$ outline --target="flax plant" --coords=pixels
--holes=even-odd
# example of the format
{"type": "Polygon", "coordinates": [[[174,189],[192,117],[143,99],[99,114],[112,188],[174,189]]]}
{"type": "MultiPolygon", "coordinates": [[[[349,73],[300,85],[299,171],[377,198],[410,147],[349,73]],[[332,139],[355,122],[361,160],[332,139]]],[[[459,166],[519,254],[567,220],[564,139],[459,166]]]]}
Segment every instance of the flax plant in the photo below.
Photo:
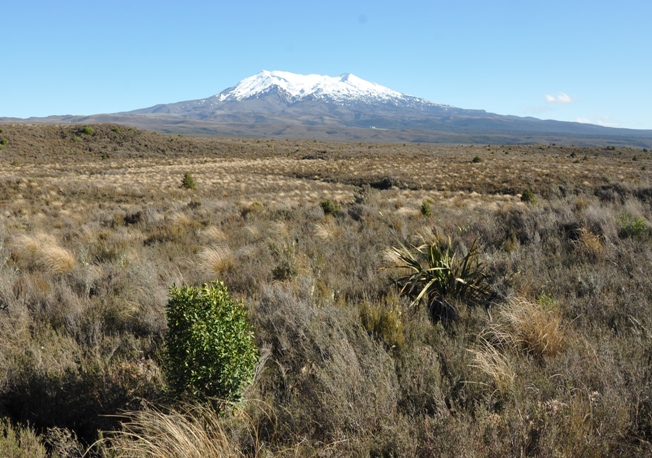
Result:
{"type": "Polygon", "coordinates": [[[484,266],[479,259],[480,248],[475,240],[465,255],[457,256],[449,236],[445,241],[436,239],[418,246],[413,245],[409,248],[399,242],[399,247],[392,247],[388,257],[394,260],[393,268],[398,269],[402,275],[395,279],[400,293],[412,299],[411,306],[416,306],[422,301],[426,303],[433,318],[437,320],[448,320],[456,318],[459,314],[459,309],[450,300],[462,301],[472,305],[480,303],[488,298],[490,293],[484,272],[484,266]]]}

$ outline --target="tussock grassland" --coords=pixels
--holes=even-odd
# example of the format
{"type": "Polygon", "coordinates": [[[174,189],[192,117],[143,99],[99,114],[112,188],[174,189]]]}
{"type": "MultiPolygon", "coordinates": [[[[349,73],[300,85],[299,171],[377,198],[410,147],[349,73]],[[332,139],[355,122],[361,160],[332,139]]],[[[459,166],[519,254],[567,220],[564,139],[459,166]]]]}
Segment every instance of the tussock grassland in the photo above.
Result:
{"type": "Polygon", "coordinates": [[[618,147],[383,145],[247,139],[201,139],[157,134],[115,125],[94,125],[90,135],[79,126],[1,126],[8,141],[0,155],[0,449],[13,456],[93,456],[385,456],[639,456],[652,454],[652,232],[651,153],[618,147]],[[206,405],[180,404],[171,398],[161,369],[166,327],[165,306],[171,285],[197,285],[217,279],[224,281],[237,299],[244,299],[262,358],[242,402],[218,416],[206,405]],[[490,293],[483,302],[454,296],[413,298],[401,295],[393,280],[409,271],[399,268],[393,246],[415,246],[447,239],[458,260],[476,247],[490,293]],[[433,305],[445,303],[456,313],[445,321],[431,314],[433,305]],[[195,189],[181,187],[187,171],[194,177],[195,189]],[[535,198],[521,199],[527,189],[535,198]]]}

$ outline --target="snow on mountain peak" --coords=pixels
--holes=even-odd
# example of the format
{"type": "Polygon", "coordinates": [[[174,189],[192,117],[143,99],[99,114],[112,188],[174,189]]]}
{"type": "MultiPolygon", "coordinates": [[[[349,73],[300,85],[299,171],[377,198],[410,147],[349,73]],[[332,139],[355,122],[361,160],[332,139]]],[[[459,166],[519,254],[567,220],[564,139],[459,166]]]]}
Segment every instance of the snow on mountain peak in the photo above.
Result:
{"type": "Polygon", "coordinates": [[[281,90],[288,94],[295,101],[307,98],[328,99],[338,102],[358,100],[390,101],[407,97],[413,98],[375,83],[368,82],[351,74],[346,74],[336,77],[325,76],[313,74],[303,75],[280,71],[264,71],[242,80],[234,87],[228,89],[217,95],[219,101],[243,100],[258,97],[271,92],[281,90]]]}

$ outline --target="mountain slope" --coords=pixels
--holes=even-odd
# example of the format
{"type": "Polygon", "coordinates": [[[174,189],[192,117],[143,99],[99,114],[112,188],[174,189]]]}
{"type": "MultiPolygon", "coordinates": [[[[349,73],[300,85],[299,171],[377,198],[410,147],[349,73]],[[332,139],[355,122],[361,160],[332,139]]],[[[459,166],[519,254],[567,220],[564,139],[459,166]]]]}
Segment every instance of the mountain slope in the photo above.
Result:
{"type": "Polygon", "coordinates": [[[515,143],[606,144],[652,147],[652,130],[617,129],[587,124],[536,119],[531,117],[504,116],[480,110],[471,110],[454,107],[407,95],[348,74],[335,77],[316,75],[301,75],[279,71],[262,71],[217,94],[207,98],[159,105],[123,113],[87,116],[56,116],[25,121],[35,123],[82,123],[115,122],[153,130],[175,133],[234,136],[288,136],[350,141],[378,140],[386,142],[515,143]]]}

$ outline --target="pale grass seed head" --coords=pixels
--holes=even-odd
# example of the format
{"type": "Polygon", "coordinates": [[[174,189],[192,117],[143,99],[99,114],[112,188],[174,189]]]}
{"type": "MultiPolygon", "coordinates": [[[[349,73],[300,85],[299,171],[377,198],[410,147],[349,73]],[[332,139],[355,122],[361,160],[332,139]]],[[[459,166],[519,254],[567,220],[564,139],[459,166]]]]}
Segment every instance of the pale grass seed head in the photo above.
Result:
{"type": "Polygon", "coordinates": [[[470,366],[479,370],[493,381],[496,391],[502,394],[510,393],[514,387],[516,378],[516,374],[512,368],[509,359],[496,348],[488,342],[483,340],[480,348],[476,350],[469,350],[474,356],[473,360],[470,366]]]}
{"type": "Polygon", "coordinates": [[[215,226],[211,226],[203,231],[203,235],[207,238],[211,240],[218,240],[223,241],[227,239],[227,237],[223,230],[215,226]]]}
{"type": "Polygon", "coordinates": [[[55,245],[51,245],[49,246],[44,246],[40,254],[41,258],[40,263],[48,270],[57,274],[62,274],[71,272],[76,265],[77,262],[73,254],[68,250],[62,247],[55,245]]]}
{"type": "Polygon", "coordinates": [[[342,231],[336,222],[333,217],[327,217],[323,222],[315,224],[314,229],[315,236],[322,240],[327,240],[336,238],[342,235],[342,231]]]}
{"type": "Polygon", "coordinates": [[[122,457],[140,457],[195,458],[230,457],[241,457],[246,455],[239,449],[237,442],[230,435],[224,421],[217,412],[206,406],[184,406],[179,410],[172,410],[166,413],[150,408],[129,414],[129,421],[123,423],[123,428],[112,435],[102,446],[111,450],[111,456],[122,457]]]}
{"type": "Polygon", "coordinates": [[[579,235],[578,239],[574,242],[576,250],[581,253],[584,253],[594,257],[600,256],[603,252],[603,242],[602,238],[598,235],[593,233],[585,228],[579,228],[579,235]]]}
{"type": "Polygon", "coordinates": [[[235,264],[233,254],[230,248],[225,245],[219,245],[221,246],[206,247],[199,255],[201,267],[209,274],[216,277],[224,272],[233,268],[235,264]]]}
{"type": "Polygon", "coordinates": [[[530,301],[524,298],[513,298],[501,308],[497,321],[492,327],[490,332],[502,342],[524,350],[539,357],[546,356],[553,357],[562,352],[566,346],[566,334],[560,310],[556,307],[547,306],[530,301]]]}

